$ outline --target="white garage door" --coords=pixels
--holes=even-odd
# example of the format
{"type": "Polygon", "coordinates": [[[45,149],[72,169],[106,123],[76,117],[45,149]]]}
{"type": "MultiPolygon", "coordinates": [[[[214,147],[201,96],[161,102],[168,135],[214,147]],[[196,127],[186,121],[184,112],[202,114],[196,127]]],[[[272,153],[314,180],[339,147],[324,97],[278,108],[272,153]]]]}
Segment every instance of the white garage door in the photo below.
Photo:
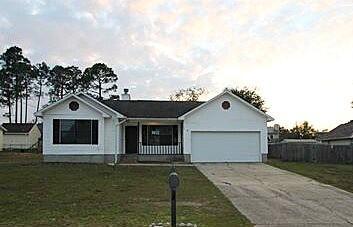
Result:
{"type": "Polygon", "coordinates": [[[259,132],[192,132],[191,137],[191,142],[192,146],[191,155],[192,162],[260,162],[260,136],[259,132]]]}

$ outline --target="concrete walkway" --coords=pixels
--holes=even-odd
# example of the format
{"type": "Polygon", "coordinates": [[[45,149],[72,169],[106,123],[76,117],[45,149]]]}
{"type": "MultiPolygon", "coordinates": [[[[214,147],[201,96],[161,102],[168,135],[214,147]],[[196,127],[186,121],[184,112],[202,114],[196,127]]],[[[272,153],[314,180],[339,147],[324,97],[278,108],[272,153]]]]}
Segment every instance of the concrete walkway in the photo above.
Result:
{"type": "Polygon", "coordinates": [[[197,164],[197,168],[221,190],[231,201],[235,207],[257,226],[353,226],[353,194],[341,190],[332,186],[326,185],[305,177],[264,164],[197,164]]]}

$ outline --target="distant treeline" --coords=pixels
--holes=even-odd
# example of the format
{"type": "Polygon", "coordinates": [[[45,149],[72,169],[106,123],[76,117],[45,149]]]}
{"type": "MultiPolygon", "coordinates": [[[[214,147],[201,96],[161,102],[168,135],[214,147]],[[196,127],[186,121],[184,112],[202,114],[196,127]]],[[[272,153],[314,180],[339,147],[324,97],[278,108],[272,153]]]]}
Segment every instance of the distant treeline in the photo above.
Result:
{"type": "Polygon", "coordinates": [[[30,98],[36,100],[36,110],[38,111],[41,106],[41,100],[44,95],[48,96],[49,102],[53,102],[64,97],[67,94],[83,91],[88,92],[97,98],[102,99],[104,94],[114,97],[116,96],[117,84],[118,76],[112,69],[103,63],[97,63],[89,67],[82,71],[76,66],[69,66],[65,67],[60,65],[55,65],[52,69],[44,62],[36,64],[32,64],[30,60],[23,55],[21,47],[13,46],[0,55],[0,106],[9,109],[5,115],[10,123],[24,123],[28,121],[28,102],[30,98]]]}

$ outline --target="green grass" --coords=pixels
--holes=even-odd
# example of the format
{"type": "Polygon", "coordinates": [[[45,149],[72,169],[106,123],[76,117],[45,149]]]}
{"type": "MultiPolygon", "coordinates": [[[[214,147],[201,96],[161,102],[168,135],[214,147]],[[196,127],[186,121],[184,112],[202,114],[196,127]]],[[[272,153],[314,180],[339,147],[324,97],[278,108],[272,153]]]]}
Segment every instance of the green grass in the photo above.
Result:
{"type": "Polygon", "coordinates": [[[297,173],[316,180],[320,182],[334,186],[353,193],[353,165],[343,164],[326,164],[312,163],[290,162],[285,162],[275,159],[271,159],[266,163],[279,168],[297,173]]]}
{"type": "MultiPolygon", "coordinates": [[[[38,155],[32,155],[0,153],[0,226],[66,226],[147,226],[153,222],[168,222],[170,209],[169,194],[167,179],[170,167],[144,167],[120,166],[116,168],[104,165],[86,164],[47,164],[39,162],[42,158],[38,155]]],[[[212,184],[194,167],[176,167],[181,179],[181,186],[177,194],[178,208],[178,222],[191,222],[203,226],[251,226],[248,220],[234,208],[230,202],[224,197],[216,187],[212,184]]]]}

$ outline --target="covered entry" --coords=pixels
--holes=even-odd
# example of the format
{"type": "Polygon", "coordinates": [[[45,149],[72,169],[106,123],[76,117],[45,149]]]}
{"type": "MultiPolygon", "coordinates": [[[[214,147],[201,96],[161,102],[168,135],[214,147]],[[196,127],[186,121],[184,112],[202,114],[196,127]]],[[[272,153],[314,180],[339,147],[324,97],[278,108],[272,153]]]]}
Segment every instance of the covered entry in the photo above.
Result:
{"type": "Polygon", "coordinates": [[[192,162],[257,162],[261,161],[260,148],[260,132],[233,132],[211,131],[200,131],[196,132],[191,132],[191,158],[192,162]]]}
{"type": "Polygon", "coordinates": [[[125,150],[126,154],[137,154],[138,150],[138,127],[136,126],[126,126],[125,129],[125,150]]]}

